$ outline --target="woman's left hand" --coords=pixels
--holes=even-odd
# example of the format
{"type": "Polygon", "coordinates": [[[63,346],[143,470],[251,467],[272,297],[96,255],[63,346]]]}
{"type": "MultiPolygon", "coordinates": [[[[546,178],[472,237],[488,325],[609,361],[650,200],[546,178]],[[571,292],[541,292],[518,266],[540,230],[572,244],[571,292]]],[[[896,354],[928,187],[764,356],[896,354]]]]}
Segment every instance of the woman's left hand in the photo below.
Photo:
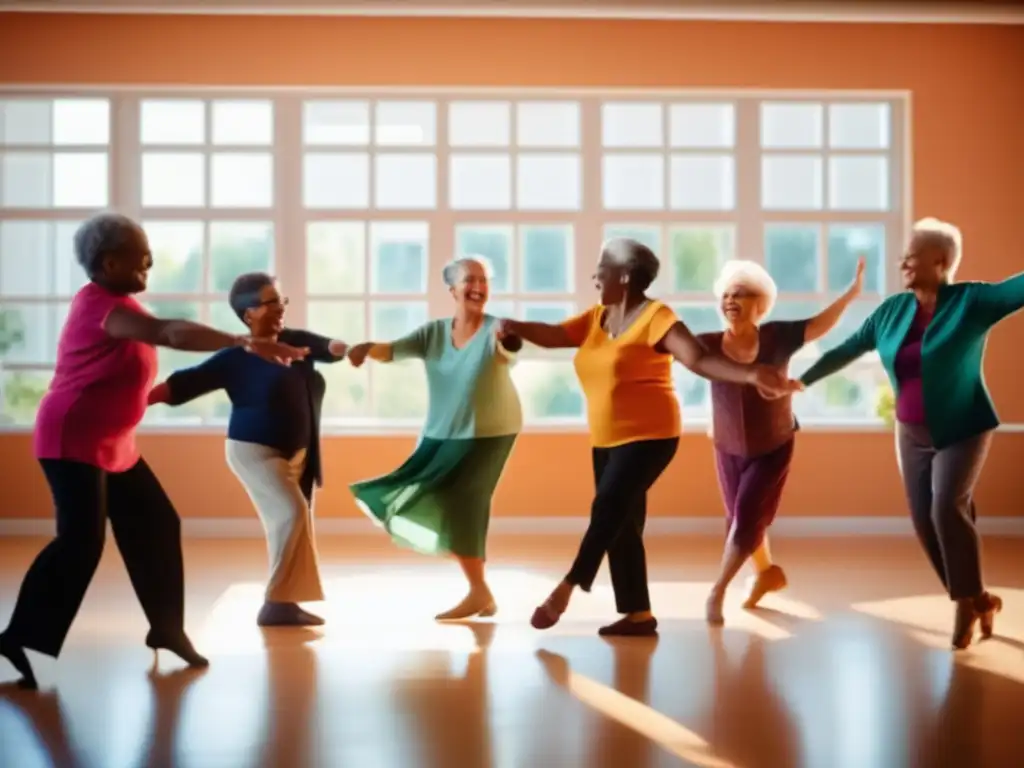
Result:
{"type": "Polygon", "coordinates": [[[798,381],[789,379],[784,370],[768,366],[756,366],[753,384],[758,390],[761,395],[767,399],[777,399],[802,389],[802,384],[798,381]]]}

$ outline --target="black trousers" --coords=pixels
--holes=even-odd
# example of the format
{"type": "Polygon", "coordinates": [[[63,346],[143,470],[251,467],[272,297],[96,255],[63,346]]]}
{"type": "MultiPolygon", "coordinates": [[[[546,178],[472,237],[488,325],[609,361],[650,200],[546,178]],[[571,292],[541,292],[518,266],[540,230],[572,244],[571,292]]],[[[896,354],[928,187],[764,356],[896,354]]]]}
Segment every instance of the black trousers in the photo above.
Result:
{"type": "Polygon", "coordinates": [[[184,582],[180,519],[154,473],[142,459],[126,472],[109,473],[91,465],[72,461],[44,459],[40,461],[53,497],[56,510],[57,536],[40,553],[26,573],[6,634],[14,643],[54,657],[58,656],[98,565],[104,546],[108,518],[135,592],[154,633],[162,637],[176,637],[184,632],[184,582]]]}
{"type": "Polygon", "coordinates": [[[678,447],[678,438],[639,441],[610,448],[593,448],[592,455],[596,493],[591,509],[590,523],[566,580],[589,592],[606,553],[618,612],[629,613],[650,610],[650,604],[643,534],[646,518],[646,494],[670,463],[678,447]]]}

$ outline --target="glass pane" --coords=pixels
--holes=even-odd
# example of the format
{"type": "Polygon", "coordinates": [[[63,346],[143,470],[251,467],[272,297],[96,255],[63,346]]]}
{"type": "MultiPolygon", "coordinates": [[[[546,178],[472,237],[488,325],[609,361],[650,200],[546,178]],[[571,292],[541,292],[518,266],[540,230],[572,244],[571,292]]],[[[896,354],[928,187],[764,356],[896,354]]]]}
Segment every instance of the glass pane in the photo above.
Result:
{"type": "Polygon", "coordinates": [[[304,155],[303,190],[304,206],[309,209],[364,209],[369,207],[369,194],[370,172],[369,155],[365,153],[311,153],[304,155]]]}
{"type": "Polygon", "coordinates": [[[270,153],[246,154],[213,154],[211,161],[211,203],[213,207],[226,208],[269,208],[273,201],[273,158],[270,153]]]}
{"type": "Polygon", "coordinates": [[[621,155],[607,154],[603,157],[602,185],[604,208],[611,210],[654,210],[664,208],[664,179],[665,167],[664,158],[659,154],[625,154],[621,155]]]}
{"type": "Polygon", "coordinates": [[[766,102],[761,105],[761,147],[777,149],[806,148],[817,148],[823,145],[823,105],[815,103],[776,103],[766,102]]]}
{"type": "Polygon", "coordinates": [[[0,114],[3,118],[0,122],[0,140],[7,145],[47,145],[52,143],[52,102],[48,100],[12,99],[0,103],[0,114]]]}
{"type": "Polygon", "coordinates": [[[712,156],[688,155],[674,155],[671,160],[671,207],[676,210],[731,210],[735,205],[735,164],[732,155],[712,156]]]}
{"type": "Polygon", "coordinates": [[[580,143],[580,107],[579,102],[534,101],[532,102],[520,102],[517,106],[517,142],[520,147],[534,148],[541,147],[577,147],[580,143]]]}
{"type": "Polygon", "coordinates": [[[375,156],[375,204],[380,209],[431,209],[436,207],[437,182],[436,177],[436,156],[432,154],[379,154],[375,156]]]}
{"type": "Polygon", "coordinates": [[[574,311],[574,304],[567,303],[521,302],[519,306],[518,316],[525,321],[552,324],[558,324],[572,315],[574,311]]]}
{"type": "Polygon", "coordinates": [[[360,301],[310,301],[308,305],[308,318],[307,327],[310,331],[352,344],[360,343],[368,339],[365,311],[365,303],[360,301]]]}
{"type": "Polygon", "coordinates": [[[657,255],[661,255],[662,246],[661,237],[661,228],[656,225],[610,224],[605,226],[603,236],[604,241],[619,238],[632,239],[648,247],[657,255]]]}
{"type": "Polygon", "coordinates": [[[708,304],[696,304],[688,303],[675,306],[674,310],[679,318],[693,334],[697,334],[717,332],[722,330],[723,324],[718,308],[708,304]]]}
{"type": "Polygon", "coordinates": [[[147,207],[202,207],[205,202],[205,180],[204,157],[201,153],[147,153],[142,154],[142,206],[147,207]]]}
{"type": "Polygon", "coordinates": [[[450,192],[450,208],[457,210],[507,210],[511,208],[511,158],[507,155],[492,155],[475,154],[471,155],[453,155],[450,160],[449,186],[450,192]]]}
{"type": "Polygon", "coordinates": [[[521,291],[529,293],[569,293],[572,289],[571,277],[573,248],[571,227],[555,226],[523,226],[520,231],[521,291]]]}
{"type": "Polygon", "coordinates": [[[0,221],[0,297],[34,296],[44,297],[54,292],[54,228],[51,223],[43,221],[0,221]]]}
{"type": "Polygon", "coordinates": [[[372,415],[380,420],[399,419],[421,420],[426,416],[428,405],[428,394],[427,381],[424,367],[420,361],[412,360],[372,367],[370,381],[373,394],[372,401],[372,415]]]}
{"type": "Polygon", "coordinates": [[[365,224],[355,222],[312,222],[307,225],[307,292],[311,294],[332,294],[363,293],[366,289],[366,245],[365,224]]]}
{"type": "Polygon", "coordinates": [[[522,359],[511,371],[520,396],[526,421],[534,423],[552,420],[582,419],[585,412],[584,400],[571,360],[534,359],[522,359]]]}
{"type": "Polygon", "coordinates": [[[429,101],[383,101],[376,104],[375,138],[377,144],[388,146],[433,146],[436,142],[436,105],[429,101]]]}
{"type": "Polygon", "coordinates": [[[342,101],[317,100],[304,102],[303,134],[305,145],[365,145],[370,142],[369,101],[342,101]]]}
{"type": "Polygon", "coordinates": [[[780,156],[766,156],[762,160],[762,207],[768,210],[818,210],[822,208],[823,188],[823,171],[822,158],[815,156],[780,156]]]}
{"type": "Polygon", "coordinates": [[[889,209],[889,182],[888,159],[884,156],[854,157],[834,156],[829,159],[829,205],[833,210],[870,211],[883,211],[889,209]]]}
{"type": "Polygon", "coordinates": [[[511,126],[511,106],[509,102],[495,101],[455,101],[450,104],[448,117],[449,143],[452,147],[485,147],[508,146],[510,142],[511,126]]]}
{"type": "Polygon", "coordinates": [[[841,149],[884,149],[890,146],[890,105],[885,103],[847,103],[829,105],[829,142],[831,147],[841,149]]]}
{"type": "Polygon", "coordinates": [[[5,301],[0,309],[0,361],[25,364],[49,364],[54,362],[59,331],[57,308],[51,304],[31,304],[5,301]]]}
{"type": "Polygon", "coordinates": [[[53,104],[53,144],[58,145],[107,145],[110,140],[110,102],[105,99],[56,99],[53,104]]]}
{"type": "Polygon", "coordinates": [[[685,148],[709,148],[732,147],[735,142],[735,108],[733,104],[725,103],[686,103],[670,105],[670,142],[672,147],[685,148]]]}
{"type": "Polygon", "coordinates": [[[364,418],[370,415],[369,398],[370,365],[357,369],[346,363],[342,362],[329,365],[318,366],[318,370],[325,377],[326,391],[322,408],[322,419],[326,421],[358,417],[364,418]]]}
{"type": "MultiPolygon", "coordinates": [[[[210,316],[209,321],[212,326],[227,333],[242,333],[247,326],[243,320],[239,318],[230,305],[227,299],[220,301],[212,302],[209,307],[210,316]]],[[[287,313],[286,315],[286,323],[288,322],[287,313]]]]}
{"type": "Polygon", "coordinates": [[[53,205],[58,208],[102,208],[108,205],[108,191],[109,183],[108,162],[107,153],[58,153],[54,155],[53,178],[53,205]]]}
{"type": "Polygon", "coordinates": [[[675,292],[697,292],[710,291],[720,269],[724,262],[735,257],[735,233],[733,228],[728,226],[694,226],[677,228],[671,231],[671,253],[672,285],[675,292]]]}
{"type": "Polygon", "coordinates": [[[371,251],[371,291],[378,294],[397,293],[422,294],[426,292],[427,278],[429,226],[425,223],[373,222],[370,229],[371,251]]]}
{"type": "Polygon", "coordinates": [[[273,144],[273,102],[266,100],[224,100],[213,102],[213,123],[212,138],[214,144],[223,145],[254,146],[273,144]]]}
{"type": "Polygon", "coordinates": [[[149,276],[147,289],[152,294],[202,292],[203,268],[203,224],[199,222],[143,222],[153,256],[153,266],[149,276]]]}
{"type": "Polygon", "coordinates": [[[256,272],[274,273],[274,234],[273,225],[266,223],[234,222],[215,222],[210,224],[210,289],[214,292],[228,292],[237,277],[243,273],[256,272]]]}
{"type": "Polygon", "coordinates": [[[517,317],[515,302],[511,301],[490,301],[487,305],[486,312],[494,317],[505,318],[510,318],[517,317]]]}
{"type": "Polygon", "coordinates": [[[863,325],[868,316],[878,307],[879,303],[877,298],[855,301],[843,315],[833,330],[822,339],[819,343],[823,351],[827,351],[833,349],[844,341],[863,325]]]}
{"type": "Polygon", "coordinates": [[[140,123],[141,131],[141,141],[143,145],[163,144],[168,145],[201,145],[205,139],[205,103],[199,100],[162,99],[160,100],[142,100],[141,105],[140,123]]]}
{"type": "Polygon", "coordinates": [[[82,222],[74,221],[59,221],[54,224],[55,294],[61,296],[72,296],[82,287],[87,284],[88,280],[74,253],[74,235],[82,222]]]}
{"type": "Polygon", "coordinates": [[[2,396],[0,403],[0,425],[15,426],[29,426],[34,424],[39,403],[46,392],[53,375],[51,371],[2,371],[0,375],[0,389],[2,396]]]}
{"type": "Polygon", "coordinates": [[[6,208],[49,208],[52,204],[51,186],[52,182],[52,162],[51,155],[43,153],[11,152],[0,157],[0,179],[2,186],[0,193],[0,203],[6,208]]]}
{"type": "Polygon", "coordinates": [[[663,106],[656,103],[610,103],[602,104],[602,145],[609,148],[622,147],[636,148],[641,147],[661,147],[664,143],[663,106]]]}
{"type": "Polygon", "coordinates": [[[374,302],[371,306],[371,324],[370,335],[374,340],[386,342],[396,340],[406,335],[427,322],[428,316],[427,302],[407,302],[374,302]]]}
{"type": "Polygon", "coordinates": [[[766,269],[775,281],[780,293],[790,292],[813,293],[819,290],[818,248],[819,240],[819,228],[815,226],[785,225],[770,225],[765,228],[765,253],[766,269]]]}
{"type": "Polygon", "coordinates": [[[533,154],[524,154],[517,156],[517,207],[521,210],[579,210],[581,202],[581,168],[579,155],[533,154]]]}
{"type": "Polygon", "coordinates": [[[471,256],[479,256],[486,259],[491,269],[490,282],[491,293],[507,293],[512,291],[511,268],[513,231],[510,226],[489,226],[461,225],[456,227],[456,253],[458,257],[471,256]]]}
{"type": "Polygon", "coordinates": [[[848,287],[854,276],[858,259],[863,256],[866,262],[864,282],[864,292],[881,294],[885,291],[886,243],[886,233],[884,225],[832,225],[828,231],[828,282],[827,287],[829,291],[843,291],[848,287]]]}

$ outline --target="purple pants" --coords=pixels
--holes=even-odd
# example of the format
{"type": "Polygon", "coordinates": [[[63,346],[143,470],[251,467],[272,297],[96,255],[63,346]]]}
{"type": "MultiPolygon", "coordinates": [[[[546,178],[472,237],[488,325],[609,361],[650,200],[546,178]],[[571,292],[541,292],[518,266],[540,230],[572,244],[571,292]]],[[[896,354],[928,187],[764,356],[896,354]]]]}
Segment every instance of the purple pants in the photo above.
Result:
{"type": "Polygon", "coordinates": [[[794,441],[790,440],[770,453],[754,457],[742,457],[726,453],[716,447],[716,461],[719,483],[726,512],[729,539],[741,552],[752,553],[761,543],[766,532],[777,512],[793,455],[794,441]]]}

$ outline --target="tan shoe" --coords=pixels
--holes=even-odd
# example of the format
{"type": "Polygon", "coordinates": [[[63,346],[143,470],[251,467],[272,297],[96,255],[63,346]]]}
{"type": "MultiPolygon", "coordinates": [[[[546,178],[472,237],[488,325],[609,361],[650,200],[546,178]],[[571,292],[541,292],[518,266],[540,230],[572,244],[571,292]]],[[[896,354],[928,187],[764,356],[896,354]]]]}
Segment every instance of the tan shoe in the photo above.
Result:
{"type": "Polygon", "coordinates": [[[767,569],[752,579],[748,595],[743,604],[743,608],[748,609],[756,608],[762,598],[769,593],[784,590],[788,584],[786,576],[781,567],[773,564],[767,569]]]}
{"type": "Polygon", "coordinates": [[[456,621],[471,618],[475,616],[486,617],[494,616],[497,612],[497,607],[493,596],[489,591],[477,593],[471,592],[458,605],[447,611],[439,614],[435,617],[435,621],[456,621]]]}

